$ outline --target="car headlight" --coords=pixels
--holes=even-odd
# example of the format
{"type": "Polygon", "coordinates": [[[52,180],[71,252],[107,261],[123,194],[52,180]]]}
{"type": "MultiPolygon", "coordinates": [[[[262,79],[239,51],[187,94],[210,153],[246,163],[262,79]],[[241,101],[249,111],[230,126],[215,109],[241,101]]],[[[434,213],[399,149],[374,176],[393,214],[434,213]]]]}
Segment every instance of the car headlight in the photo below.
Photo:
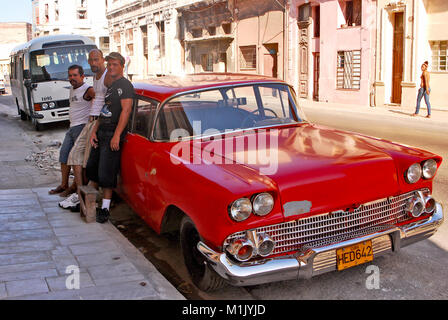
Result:
{"type": "Polygon", "coordinates": [[[54,108],[55,107],[55,103],[54,102],[50,102],[49,105],[50,108],[54,108]]]}
{"type": "Polygon", "coordinates": [[[247,198],[241,198],[233,202],[229,209],[229,213],[232,219],[239,222],[246,220],[250,215],[252,211],[252,205],[251,201],[247,198]]]}
{"type": "Polygon", "coordinates": [[[435,174],[437,170],[437,163],[434,159],[430,159],[426,161],[425,161],[423,165],[422,172],[424,178],[427,179],[431,179],[435,174]]]}
{"type": "Polygon", "coordinates": [[[48,104],[47,103],[43,103],[42,105],[42,109],[44,110],[48,109],[48,104]]]}
{"type": "Polygon", "coordinates": [[[255,214],[261,216],[263,216],[269,214],[273,208],[274,204],[274,200],[271,194],[267,193],[261,193],[257,195],[256,195],[253,200],[253,209],[255,214]]]}
{"type": "Polygon", "coordinates": [[[422,169],[420,164],[418,163],[413,163],[407,170],[405,176],[407,182],[413,184],[411,183],[415,183],[421,178],[422,174],[422,169]]]}

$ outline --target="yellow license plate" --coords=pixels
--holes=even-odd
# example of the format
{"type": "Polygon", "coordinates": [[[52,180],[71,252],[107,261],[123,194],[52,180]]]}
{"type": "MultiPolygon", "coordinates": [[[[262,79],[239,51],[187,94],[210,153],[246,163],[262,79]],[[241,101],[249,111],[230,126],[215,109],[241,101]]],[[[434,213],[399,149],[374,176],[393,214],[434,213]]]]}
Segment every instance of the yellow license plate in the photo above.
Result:
{"type": "Polygon", "coordinates": [[[337,249],[337,266],[338,270],[342,270],[361,264],[368,262],[373,260],[373,256],[372,241],[368,240],[357,244],[339,249],[337,249]]]}

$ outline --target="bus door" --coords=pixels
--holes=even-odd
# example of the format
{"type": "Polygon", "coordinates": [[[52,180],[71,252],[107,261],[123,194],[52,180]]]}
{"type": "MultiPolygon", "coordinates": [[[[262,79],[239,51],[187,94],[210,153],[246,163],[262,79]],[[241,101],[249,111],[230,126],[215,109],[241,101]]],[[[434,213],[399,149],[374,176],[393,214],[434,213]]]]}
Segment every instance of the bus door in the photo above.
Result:
{"type": "Polygon", "coordinates": [[[16,75],[17,79],[16,78],[19,93],[23,107],[23,110],[27,113],[29,113],[29,108],[27,98],[27,94],[26,89],[24,86],[24,81],[23,72],[24,68],[23,59],[23,54],[21,53],[17,55],[16,71],[16,75]]]}

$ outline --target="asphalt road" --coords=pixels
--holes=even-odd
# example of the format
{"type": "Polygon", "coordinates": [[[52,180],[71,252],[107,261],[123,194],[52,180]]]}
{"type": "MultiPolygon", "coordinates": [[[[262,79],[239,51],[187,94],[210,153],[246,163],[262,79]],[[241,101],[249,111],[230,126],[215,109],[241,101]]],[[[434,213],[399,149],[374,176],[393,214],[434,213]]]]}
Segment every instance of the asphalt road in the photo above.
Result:
{"type": "MultiPolygon", "coordinates": [[[[199,292],[190,282],[181,258],[179,244],[177,236],[157,236],[125,203],[117,203],[112,213],[112,221],[116,226],[157,268],[175,287],[188,298],[199,299],[292,299],[296,300],[309,299],[448,299],[448,285],[446,280],[448,276],[448,224],[444,223],[436,235],[429,239],[407,247],[398,252],[380,257],[367,264],[351,268],[342,272],[334,272],[315,277],[309,280],[286,281],[242,288],[228,287],[213,293],[199,292]],[[379,287],[370,290],[367,285],[372,274],[367,267],[372,265],[378,267],[379,275],[379,287]]],[[[409,121],[404,117],[389,117],[382,115],[359,113],[342,113],[331,110],[306,109],[307,117],[313,122],[341,129],[363,133],[426,149],[444,157],[445,161],[439,171],[434,183],[434,195],[448,209],[448,126],[433,126],[430,121],[415,123],[409,121]]],[[[0,120],[0,130],[7,128],[9,137],[16,136],[18,141],[29,141],[21,148],[27,148],[32,143],[34,148],[42,149],[50,141],[57,139],[62,140],[66,128],[66,124],[48,126],[46,130],[38,134],[32,130],[30,123],[23,122],[14,113],[15,107],[10,95],[0,96],[0,113],[4,113],[0,120]]],[[[57,172],[49,180],[48,175],[42,174],[42,181],[36,176],[36,182],[57,183],[57,172]]],[[[21,188],[18,181],[15,187],[21,188]]]]}

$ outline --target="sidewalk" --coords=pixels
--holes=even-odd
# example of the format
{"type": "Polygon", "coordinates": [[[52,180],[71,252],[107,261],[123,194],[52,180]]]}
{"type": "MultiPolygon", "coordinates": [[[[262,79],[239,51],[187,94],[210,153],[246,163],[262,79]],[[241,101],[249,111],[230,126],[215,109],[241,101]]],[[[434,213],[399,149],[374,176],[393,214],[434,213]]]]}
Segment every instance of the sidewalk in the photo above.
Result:
{"type": "Polygon", "coordinates": [[[305,111],[310,110],[324,110],[328,111],[335,110],[343,112],[350,112],[368,114],[373,114],[387,117],[400,118],[416,122],[417,123],[430,123],[439,126],[446,127],[448,124],[448,110],[439,108],[432,108],[431,113],[431,118],[429,119],[425,118],[427,111],[425,104],[421,105],[420,112],[417,117],[410,117],[415,111],[415,107],[405,107],[389,105],[382,107],[374,107],[359,105],[336,103],[319,102],[305,99],[299,99],[299,104],[305,111]]]}
{"type": "Polygon", "coordinates": [[[163,299],[185,299],[126,238],[109,222],[102,224],[94,223],[86,224],[78,214],[59,208],[57,203],[62,199],[56,195],[48,195],[48,188],[35,188],[31,189],[18,189],[0,190],[0,299],[163,299]],[[73,271],[66,273],[68,266],[79,267],[80,289],[67,289],[66,284],[67,277],[74,275],[73,271]]]}

